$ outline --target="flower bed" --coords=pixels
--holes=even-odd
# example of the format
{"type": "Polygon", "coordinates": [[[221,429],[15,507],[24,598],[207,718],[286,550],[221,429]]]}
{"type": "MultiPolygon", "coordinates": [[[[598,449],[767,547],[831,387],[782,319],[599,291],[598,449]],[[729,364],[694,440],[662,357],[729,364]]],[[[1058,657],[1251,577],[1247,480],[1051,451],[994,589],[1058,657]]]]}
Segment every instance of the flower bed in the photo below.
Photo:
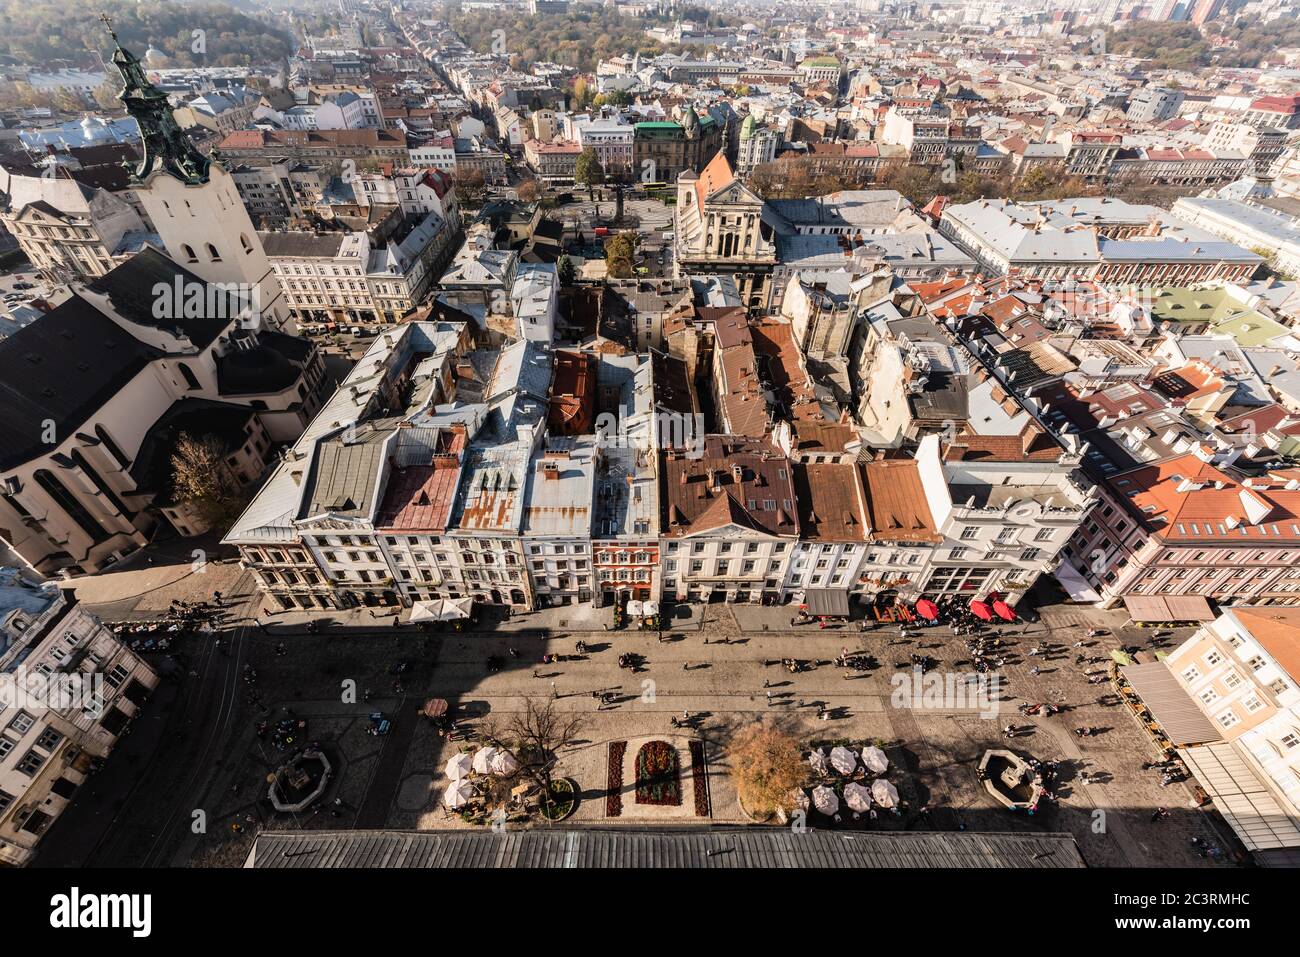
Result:
{"type": "Polygon", "coordinates": [[[577,790],[574,782],[566,778],[558,778],[553,780],[549,802],[543,801],[540,807],[542,816],[553,821],[561,820],[569,816],[576,807],[577,799],[577,790]]]}
{"type": "Polygon", "coordinates": [[[694,794],[695,812],[697,817],[708,817],[710,813],[709,800],[707,786],[707,773],[704,744],[699,740],[691,740],[689,744],[692,764],[692,775],[694,794]]]}
{"type": "Polygon", "coordinates": [[[680,764],[675,747],[665,741],[650,741],[638,751],[636,759],[636,803],[665,806],[679,806],[682,800],[680,777],[680,764]]]}
{"type": "Polygon", "coordinates": [[[606,817],[617,817],[621,815],[622,808],[623,762],[627,745],[626,741],[615,741],[608,744],[608,764],[606,810],[606,817]]]}

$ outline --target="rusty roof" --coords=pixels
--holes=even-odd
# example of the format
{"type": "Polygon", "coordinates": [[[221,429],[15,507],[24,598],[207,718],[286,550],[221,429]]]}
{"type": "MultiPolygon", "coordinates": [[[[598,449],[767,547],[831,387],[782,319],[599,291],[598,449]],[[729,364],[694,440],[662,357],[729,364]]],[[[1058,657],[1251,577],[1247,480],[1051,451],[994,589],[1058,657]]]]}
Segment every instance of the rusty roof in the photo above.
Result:
{"type": "Polygon", "coordinates": [[[883,459],[862,464],[863,474],[871,522],[871,539],[881,541],[938,541],[942,538],[937,531],[921,481],[917,462],[913,459],[883,459]]]}
{"type": "Polygon", "coordinates": [[[669,537],[680,537],[733,524],[769,535],[791,537],[799,535],[798,518],[792,471],[789,461],[767,442],[760,439],[736,436],[708,436],[700,458],[670,452],[665,457],[663,507],[665,511],[664,534],[669,537]]]}
{"type": "Polygon", "coordinates": [[[794,481],[798,504],[802,537],[811,540],[840,541],[865,541],[868,530],[865,496],[861,476],[855,463],[794,464],[794,481]]]}

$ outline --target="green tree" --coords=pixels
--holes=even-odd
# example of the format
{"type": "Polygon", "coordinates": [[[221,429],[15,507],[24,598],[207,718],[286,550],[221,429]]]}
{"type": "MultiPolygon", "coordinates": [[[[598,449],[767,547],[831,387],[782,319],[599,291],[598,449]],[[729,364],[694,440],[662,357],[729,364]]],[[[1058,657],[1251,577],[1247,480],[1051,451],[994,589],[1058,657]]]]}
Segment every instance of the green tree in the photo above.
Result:
{"type": "Polygon", "coordinates": [[[575,278],[575,268],[572,259],[566,254],[559,256],[556,263],[557,277],[562,286],[567,286],[572,284],[575,278]]]}
{"type": "Polygon", "coordinates": [[[605,172],[593,147],[588,147],[579,154],[575,166],[575,182],[588,188],[589,198],[594,198],[594,187],[603,184],[605,180],[605,172]]]}

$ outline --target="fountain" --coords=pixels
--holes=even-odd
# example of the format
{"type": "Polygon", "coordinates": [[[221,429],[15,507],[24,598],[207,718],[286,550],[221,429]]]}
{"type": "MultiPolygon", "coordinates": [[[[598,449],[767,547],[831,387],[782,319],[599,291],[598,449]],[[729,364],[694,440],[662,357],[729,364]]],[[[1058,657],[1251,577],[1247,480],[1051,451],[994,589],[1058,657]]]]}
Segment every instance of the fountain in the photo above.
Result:
{"type": "Polygon", "coordinates": [[[276,811],[291,813],[306,809],[324,793],[332,776],[332,766],[324,754],[317,749],[306,749],[296,755],[274,772],[269,788],[268,795],[276,811]]]}
{"type": "Polygon", "coordinates": [[[978,767],[978,774],[986,790],[1001,804],[1011,810],[1034,812],[1044,792],[1042,777],[1023,759],[1013,752],[1005,750],[990,750],[985,752],[978,767]]]}

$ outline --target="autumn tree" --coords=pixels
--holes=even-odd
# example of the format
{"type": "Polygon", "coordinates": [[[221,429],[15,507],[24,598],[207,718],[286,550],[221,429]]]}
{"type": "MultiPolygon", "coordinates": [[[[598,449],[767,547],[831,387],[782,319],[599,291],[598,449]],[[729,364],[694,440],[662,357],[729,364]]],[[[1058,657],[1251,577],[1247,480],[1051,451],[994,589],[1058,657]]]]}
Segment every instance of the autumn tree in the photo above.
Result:
{"type": "Polygon", "coordinates": [[[575,183],[587,187],[589,194],[589,198],[594,198],[594,187],[603,183],[605,179],[605,172],[594,148],[588,147],[581,152],[577,158],[575,166],[575,183]]]}
{"type": "Polygon", "coordinates": [[[574,83],[573,92],[574,108],[578,110],[585,109],[591,102],[593,98],[593,94],[590,85],[585,77],[579,76],[574,83]]]}
{"type": "Polygon", "coordinates": [[[171,456],[171,487],[173,500],[195,510],[209,526],[221,526],[227,524],[237,516],[243,505],[242,489],[225,460],[227,454],[224,444],[213,435],[196,438],[186,433],[180,433],[171,456]]]}
{"type": "Polygon", "coordinates": [[[486,188],[486,177],[481,169],[470,167],[458,167],[454,175],[458,200],[462,206],[476,205],[481,198],[486,188]]]}
{"type": "Polygon", "coordinates": [[[606,240],[604,245],[607,274],[609,278],[631,278],[634,273],[634,259],[638,237],[636,232],[622,232],[606,240]]]}
{"type": "Polygon", "coordinates": [[[757,816],[765,816],[781,810],[792,810],[791,793],[802,786],[808,781],[808,765],[803,761],[800,744],[794,736],[778,727],[770,718],[762,723],[746,725],[735,734],[727,749],[731,775],[741,802],[748,812],[757,816]]]}
{"type": "Polygon", "coordinates": [[[517,197],[520,201],[529,203],[537,201],[542,195],[543,189],[541,185],[536,179],[529,178],[521,181],[516,188],[516,193],[517,197]]]}

